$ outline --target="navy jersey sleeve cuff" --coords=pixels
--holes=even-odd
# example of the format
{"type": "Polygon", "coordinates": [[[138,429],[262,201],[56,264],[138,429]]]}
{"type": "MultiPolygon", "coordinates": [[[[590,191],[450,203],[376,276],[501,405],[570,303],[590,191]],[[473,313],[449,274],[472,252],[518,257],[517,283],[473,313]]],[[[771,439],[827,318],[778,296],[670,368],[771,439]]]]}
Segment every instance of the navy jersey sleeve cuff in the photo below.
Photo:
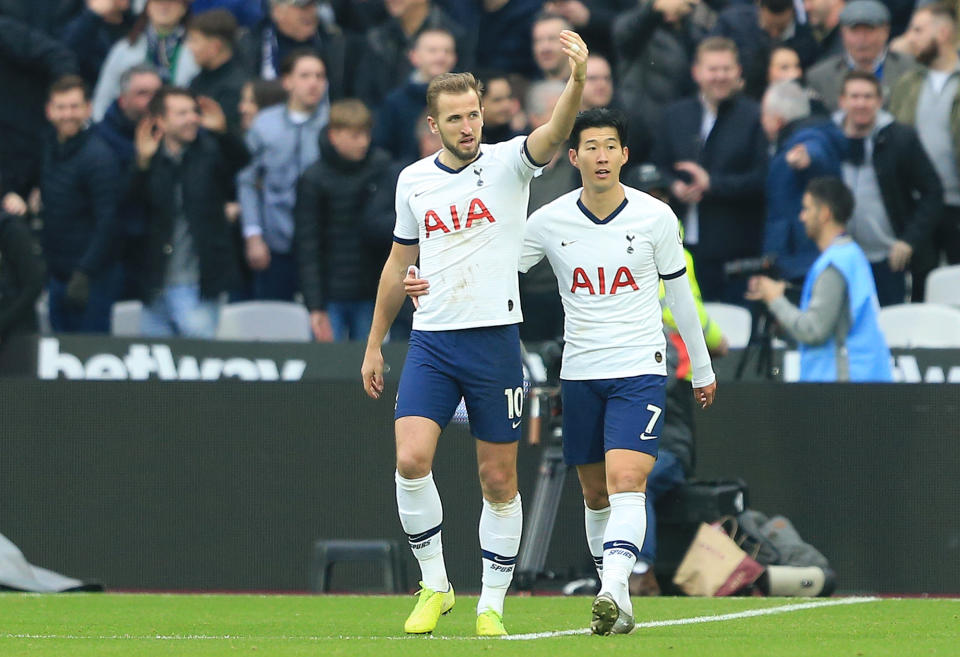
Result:
{"type": "Polygon", "coordinates": [[[526,159],[534,168],[541,168],[546,166],[550,162],[540,163],[536,162],[532,156],[528,148],[527,144],[528,138],[523,140],[523,152],[526,159]]]}
{"type": "Polygon", "coordinates": [[[660,278],[664,280],[671,280],[680,277],[686,273],[686,267],[684,267],[679,270],[671,274],[661,274],[660,278]]]}
{"type": "Polygon", "coordinates": [[[415,238],[409,239],[399,237],[395,235],[393,237],[393,241],[400,244],[405,245],[415,245],[419,243],[419,239],[415,238]]]}

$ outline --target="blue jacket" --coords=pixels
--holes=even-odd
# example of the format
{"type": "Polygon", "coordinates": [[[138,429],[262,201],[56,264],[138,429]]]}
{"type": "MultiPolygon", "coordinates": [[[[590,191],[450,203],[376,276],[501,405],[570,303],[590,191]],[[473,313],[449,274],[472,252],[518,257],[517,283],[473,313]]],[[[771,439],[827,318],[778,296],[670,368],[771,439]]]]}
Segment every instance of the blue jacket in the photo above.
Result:
{"type": "MultiPolygon", "coordinates": [[[[892,382],[891,355],[877,321],[878,302],[871,267],[860,247],[853,240],[845,243],[831,245],[820,256],[807,274],[801,298],[801,309],[805,310],[809,305],[815,281],[828,266],[834,266],[843,276],[847,285],[847,298],[850,305],[851,326],[845,344],[849,366],[849,381],[854,382],[892,382]]],[[[832,335],[827,341],[818,345],[800,345],[800,380],[810,382],[837,382],[837,347],[835,339],[832,335]]]]}
{"type": "Polygon", "coordinates": [[[817,247],[806,235],[804,227],[799,219],[804,191],[809,180],[822,176],[841,176],[841,162],[846,150],[846,140],[841,131],[826,118],[812,117],[787,126],[768,170],[766,190],[767,216],[764,233],[763,254],[776,256],[776,263],[784,279],[795,281],[802,279],[819,254],[817,247]],[[795,170],[786,163],[786,155],[792,148],[801,143],[805,145],[812,163],[806,170],[795,170]]]}
{"type": "Polygon", "coordinates": [[[237,175],[238,194],[242,212],[243,233],[245,237],[260,233],[272,252],[290,254],[294,230],[294,211],[297,181],[302,173],[318,159],[320,135],[329,120],[329,102],[325,99],[306,122],[298,124],[292,120],[285,104],[269,107],[258,114],[246,136],[246,145],[251,157],[250,164],[237,175]]]}

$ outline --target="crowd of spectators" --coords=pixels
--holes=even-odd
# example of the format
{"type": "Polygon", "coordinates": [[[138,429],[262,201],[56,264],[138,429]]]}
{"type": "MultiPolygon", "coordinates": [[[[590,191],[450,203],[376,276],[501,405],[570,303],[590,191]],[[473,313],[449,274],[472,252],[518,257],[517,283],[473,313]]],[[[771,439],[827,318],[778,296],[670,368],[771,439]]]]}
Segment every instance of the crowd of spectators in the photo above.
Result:
{"type": "MultiPolygon", "coordinates": [[[[730,274],[730,262],[764,256],[781,278],[800,284],[819,252],[799,220],[804,188],[813,177],[837,176],[851,189],[855,204],[847,229],[871,263],[881,305],[923,300],[925,275],[941,263],[960,264],[960,63],[954,7],[910,0],[358,0],[0,0],[0,85],[8,99],[0,105],[0,289],[0,341],[13,330],[33,330],[32,304],[22,301],[43,279],[54,331],[108,332],[111,304],[129,298],[143,301],[143,334],[213,337],[224,300],[297,300],[306,304],[317,341],[365,339],[382,262],[391,245],[394,185],[400,168],[441,148],[425,119],[426,84],[440,73],[469,69],[484,82],[484,142],[495,143],[529,131],[548,118],[569,74],[558,36],[563,28],[579,31],[591,49],[582,106],[619,108],[629,117],[629,160],[624,182],[634,183],[641,164],[656,164],[685,229],[685,243],[696,259],[703,299],[745,305],[746,278],[730,274]]],[[[525,337],[558,337],[562,315],[551,272],[532,270],[522,284],[529,325],[525,337]]],[[[577,186],[576,172],[562,152],[531,185],[530,211],[577,186]]]]}

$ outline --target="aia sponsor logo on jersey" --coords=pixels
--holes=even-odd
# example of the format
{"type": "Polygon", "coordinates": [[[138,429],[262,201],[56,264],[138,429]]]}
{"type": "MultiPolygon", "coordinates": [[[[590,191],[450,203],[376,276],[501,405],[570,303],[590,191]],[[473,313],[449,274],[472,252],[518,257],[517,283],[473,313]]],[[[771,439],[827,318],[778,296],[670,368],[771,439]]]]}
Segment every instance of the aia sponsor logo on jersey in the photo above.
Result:
{"type": "Polygon", "coordinates": [[[608,276],[606,270],[602,267],[597,267],[595,276],[593,280],[583,267],[576,267],[573,271],[571,293],[576,294],[578,289],[589,295],[616,294],[619,289],[628,288],[638,292],[638,286],[629,268],[621,266],[613,276],[609,289],[606,284],[608,276]]]}
{"type": "Polygon", "coordinates": [[[473,198],[469,203],[466,220],[461,222],[456,205],[449,206],[450,222],[445,222],[435,210],[429,210],[425,213],[424,222],[426,239],[430,237],[432,232],[439,231],[445,234],[463,229],[470,228],[474,222],[485,220],[495,224],[495,219],[480,198],[473,198]]]}

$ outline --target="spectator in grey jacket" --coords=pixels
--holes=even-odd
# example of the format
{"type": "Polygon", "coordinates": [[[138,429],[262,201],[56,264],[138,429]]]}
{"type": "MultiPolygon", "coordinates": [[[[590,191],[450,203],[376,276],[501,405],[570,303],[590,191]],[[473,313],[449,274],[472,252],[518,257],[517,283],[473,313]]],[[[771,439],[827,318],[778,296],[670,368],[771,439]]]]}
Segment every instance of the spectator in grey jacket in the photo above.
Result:
{"type": "Polygon", "coordinates": [[[841,33],[844,49],[843,53],[823,60],[808,70],[807,81],[811,89],[818,93],[821,99],[830,111],[836,111],[845,73],[853,69],[871,72],[881,81],[885,99],[889,99],[891,90],[900,76],[914,68],[915,64],[911,57],[887,50],[887,43],[890,33],[890,13],[886,6],[878,0],[854,0],[847,4],[840,14],[841,33]]]}
{"type": "Polygon", "coordinates": [[[103,65],[93,96],[93,118],[100,121],[110,104],[119,96],[120,90],[119,80],[125,71],[137,64],[149,63],[157,67],[166,82],[185,87],[199,73],[199,68],[185,42],[186,31],[185,24],[189,9],[189,0],[148,0],[143,12],[126,38],[116,43],[110,51],[103,65]]]}
{"type": "Polygon", "coordinates": [[[297,179],[319,156],[319,137],[329,118],[326,71],[323,60],[313,51],[303,50],[291,53],[281,66],[282,82],[288,94],[287,104],[267,108],[257,115],[246,137],[252,163],[238,174],[237,180],[248,264],[254,272],[253,295],[256,299],[291,299],[298,288],[296,266],[293,252],[294,214],[297,179]]]}

